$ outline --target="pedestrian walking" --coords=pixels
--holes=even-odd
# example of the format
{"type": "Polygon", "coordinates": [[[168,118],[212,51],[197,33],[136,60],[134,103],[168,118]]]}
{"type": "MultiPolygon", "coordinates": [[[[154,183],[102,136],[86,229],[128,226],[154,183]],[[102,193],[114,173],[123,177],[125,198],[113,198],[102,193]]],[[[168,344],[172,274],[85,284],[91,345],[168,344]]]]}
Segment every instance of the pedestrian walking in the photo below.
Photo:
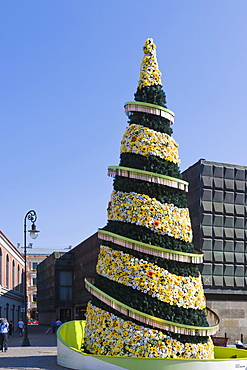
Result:
{"type": "Polygon", "coordinates": [[[6,318],[4,319],[2,319],[0,325],[0,351],[4,352],[3,351],[4,349],[5,353],[8,349],[8,334],[9,324],[6,318]]]}
{"type": "Polygon", "coordinates": [[[19,336],[23,336],[24,326],[24,322],[20,319],[17,325],[18,325],[19,332],[19,336]]]}
{"type": "Polygon", "coordinates": [[[9,322],[9,332],[8,333],[11,338],[13,331],[13,323],[11,319],[9,322]]]}
{"type": "Polygon", "coordinates": [[[61,320],[57,319],[56,322],[56,329],[58,329],[62,323],[61,320]]]}
{"type": "Polygon", "coordinates": [[[54,320],[52,320],[51,325],[52,329],[52,333],[54,334],[56,329],[56,321],[54,320]]]}

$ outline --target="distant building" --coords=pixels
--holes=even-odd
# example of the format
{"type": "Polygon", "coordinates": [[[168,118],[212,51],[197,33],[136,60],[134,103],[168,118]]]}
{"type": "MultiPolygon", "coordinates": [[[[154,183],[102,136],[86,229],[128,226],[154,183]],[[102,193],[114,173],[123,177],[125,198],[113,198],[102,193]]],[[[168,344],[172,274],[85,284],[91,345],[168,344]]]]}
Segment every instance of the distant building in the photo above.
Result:
{"type": "MultiPolygon", "coordinates": [[[[53,248],[48,248],[34,247],[31,242],[26,249],[27,271],[27,315],[31,318],[38,319],[37,302],[37,267],[39,263],[49,256],[55,251],[56,252],[63,251],[63,254],[71,248],[64,248],[57,249],[53,248]]],[[[20,253],[24,254],[24,249],[18,245],[18,249],[20,253]]]]}
{"type": "Polygon", "coordinates": [[[201,268],[205,292],[208,306],[218,314],[221,320],[220,331],[217,335],[226,336],[234,339],[247,338],[247,270],[246,266],[247,258],[247,203],[246,199],[247,181],[247,167],[236,165],[208,161],[201,159],[183,172],[183,179],[189,182],[188,205],[190,212],[194,237],[194,247],[204,253],[204,262],[201,268]]]}
{"type": "Polygon", "coordinates": [[[63,321],[71,320],[72,316],[71,312],[72,306],[72,283],[73,265],[72,256],[70,253],[60,252],[54,252],[42,262],[38,266],[38,304],[39,320],[41,324],[49,324],[51,321],[61,317],[63,321]]]}
{"type": "Polygon", "coordinates": [[[23,287],[24,265],[24,259],[22,255],[14,245],[10,241],[4,234],[1,230],[0,233],[0,317],[6,317],[8,320],[12,320],[15,325],[21,316],[23,319],[24,303],[23,287]]]}
{"type": "Polygon", "coordinates": [[[87,304],[91,296],[85,288],[84,279],[87,277],[94,277],[96,273],[95,268],[96,268],[97,258],[99,251],[100,242],[96,233],[72,249],[67,252],[55,252],[41,262],[37,267],[37,287],[38,285],[37,295],[39,318],[40,324],[49,324],[53,319],[60,318],[62,322],[75,319],[83,319],[87,304]]]}

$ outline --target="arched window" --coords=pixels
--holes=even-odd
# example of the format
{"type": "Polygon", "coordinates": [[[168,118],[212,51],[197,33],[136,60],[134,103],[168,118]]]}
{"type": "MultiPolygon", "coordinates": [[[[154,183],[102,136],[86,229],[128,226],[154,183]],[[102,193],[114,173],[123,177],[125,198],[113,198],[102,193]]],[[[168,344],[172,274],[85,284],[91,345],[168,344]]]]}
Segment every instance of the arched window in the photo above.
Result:
{"type": "Polygon", "coordinates": [[[21,272],[21,288],[20,292],[23,293],[24,293],[24,269],[22,269],[21,272]]]}
{"type": "Polygon", "coordinates": [[[2,285],[2,250],[0,247],[0,285],[2,285]]]}
{"type": "Polygon", "coordinates": [[[13,259],[12,264],[12,288],[14,291],[16,287],[15,282],[15,262],[13,259]]]}
{"type": "Polygon", "coordinates": [[[9,257],[7,253],[6,258],[6,287],[9,288],[9,257]]]}
{"type": "Polygon", "coordinates": [[[17,290],[20,294],[21,290],[21,288],[20,283],[21,285],[20,270],[20,265],[18,264],[17,279],[17,290]]]}

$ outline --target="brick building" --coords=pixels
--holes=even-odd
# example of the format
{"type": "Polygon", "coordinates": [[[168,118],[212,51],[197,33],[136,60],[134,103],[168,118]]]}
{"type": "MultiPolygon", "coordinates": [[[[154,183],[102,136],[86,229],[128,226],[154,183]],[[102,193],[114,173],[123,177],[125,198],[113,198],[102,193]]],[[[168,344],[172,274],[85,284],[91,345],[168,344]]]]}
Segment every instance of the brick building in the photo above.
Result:
{"type": "Polygon", "coordinates": [[[15,325],[18,322],[19,318],[23,316],[24,301],[23,288],[24,264],[24,259],[22,255],[14,245],[10,241],[4,234],[1,230],[0,232],[0,317],[6,317],[10,321],[11,319],[15,325]]]}
{"type": "Polygon", "coordinates": [[[53,319],[60,318],[63,322],[68,320],[79,319],[83,319],[87,304],[91,296],[85,288],[84,281],[85,277],[94,277],[97,258],[99,251],[100,242],[96,233],[69,251],[55,252],[41,262],[37,267],[37,300],[39,316],[39,320],[41,324],[49,324],[53,319]]]}
{"type": "MultiPolygon", "coordinates": [[[[49,256],[54,252],[62,251],[64,253],[72,247],[66,249],[62,248],[58,249],[52,248],[33,247],[33,243],[29,243],[26,250],[27,271],[26,275],[27,283],[27,316],[31,318],[38,319],[37,302],[37,267],[39,263],[49,256]]],[[[21,254],[24,254],[24,249],[18,243],[18,249],[21,254]]]]}

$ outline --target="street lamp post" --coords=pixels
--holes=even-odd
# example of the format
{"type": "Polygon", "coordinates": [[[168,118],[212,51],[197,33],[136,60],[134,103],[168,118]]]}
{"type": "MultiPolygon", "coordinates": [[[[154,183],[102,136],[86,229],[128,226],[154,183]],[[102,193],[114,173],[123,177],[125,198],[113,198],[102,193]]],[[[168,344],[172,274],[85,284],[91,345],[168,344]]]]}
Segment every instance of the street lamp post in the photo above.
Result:
{"type": "Polygon", "coordinates": [[[27,246],[26,240],[26,236],[27,220],[29,220],[32,222],[31,229],[27,231],[29,232],[32,239],[36,239],[38,236],[39,231],[35,229],[37,228],[36,227],[35,223],[37,219],[37,215],[35,211],[31,210],[25,215],[24,220],[24,260],[25,264],[24,275],[24,306],[25,312],[24,333],[24,337],[22,342],[22,346],[30,346],[30,342],[28,336],[27,312],[27,271],[26,250],[27,246]]]}

